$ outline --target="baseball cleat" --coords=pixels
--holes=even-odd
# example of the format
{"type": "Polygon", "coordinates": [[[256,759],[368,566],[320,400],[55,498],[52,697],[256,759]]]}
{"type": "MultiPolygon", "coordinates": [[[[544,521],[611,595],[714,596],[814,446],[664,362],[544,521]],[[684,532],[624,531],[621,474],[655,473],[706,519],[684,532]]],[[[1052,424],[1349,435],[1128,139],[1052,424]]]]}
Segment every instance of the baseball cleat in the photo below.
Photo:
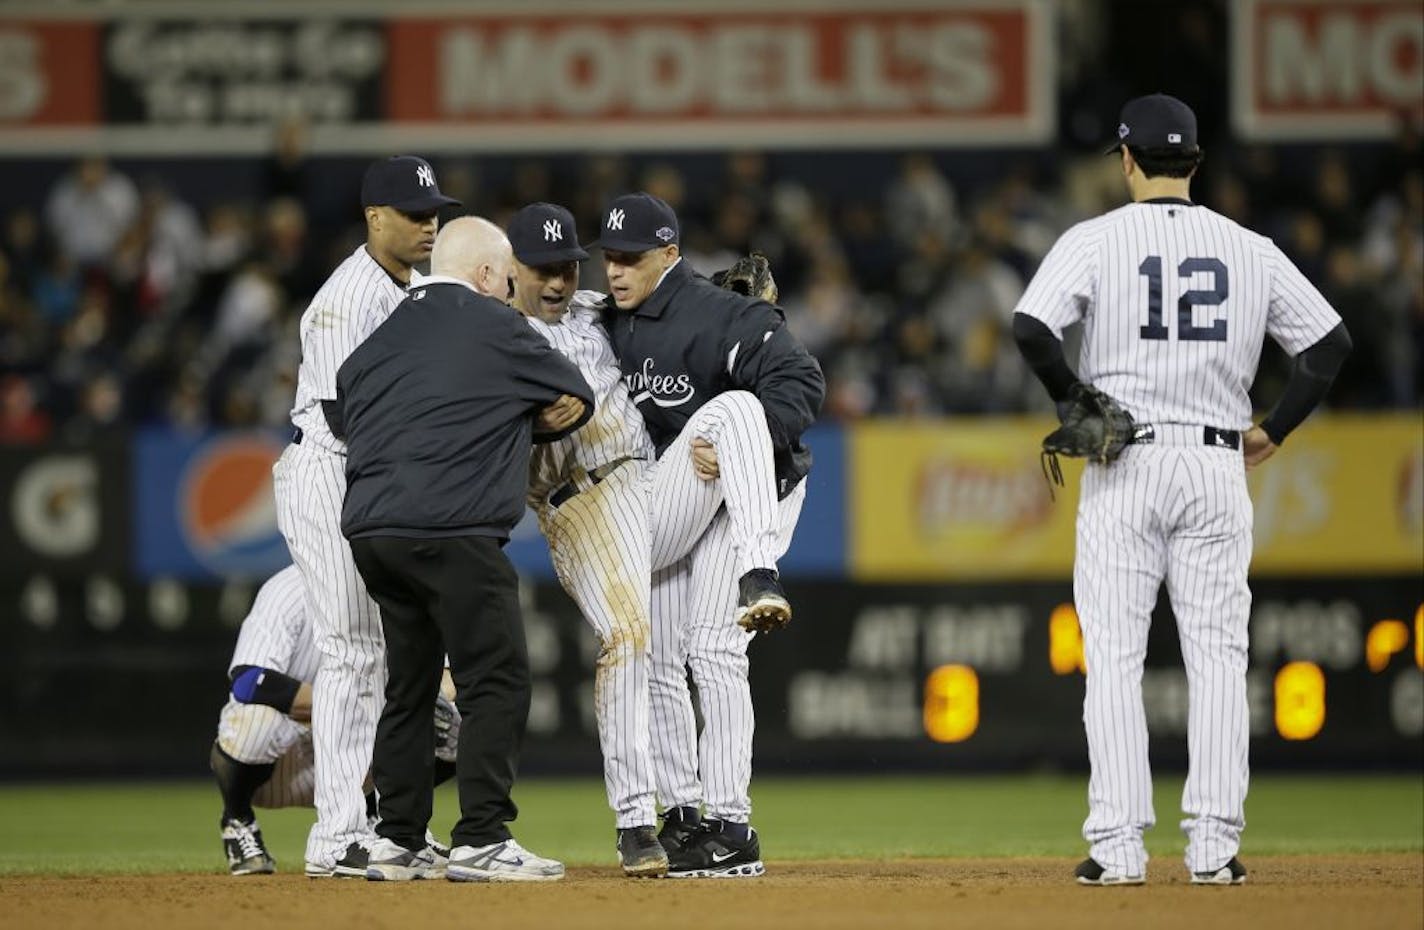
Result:
{"type": "Polygon", "coordinates": [[[382,836],[372,844],[365,876],[369,881],[404,881],[445,877],[445,867],[437,864],[436,853],[428,846],[416,850],[408,849],[382,836]]]}
{"type": "Polygon", "coordinates": [[[744,824],[732,824],[714,820],[706,820],[698,834],[669,856],[668,878],[752,878],[764,874],[765,868],[760,856],[759,839],[755,830],[744,824]],[[745,830],[745,839],[737,835],[745,830]]]}
{"type": "Polygon", "coordinates": [[[525,849],[513,838],[501,842],[478,847],[458,846],[452,849],[446,875],[449,881],[476,882],[537,882],[562,880],[565,871],[562,862],[538,856],[525,849]]]}
{"type": "Polygon", "coordinates": [[[739,603],[736,621],[743,629],[750,631],[764,631],[780,629],[792,620],[792,609],[774,570],[765,568],[755,568],[743,575],[739,581],[739,603]]]}
{"type": "Polygon", "coordinates": [[[662,877],[667,873],[669,866],[669,857],[651,825],[617,829],[616,847],[620,864],[625,874],[634,877],[662,877]]]}
{"type": "Polygon", "coordinates": [[[1145,874],[1128,875],[1105,867],[1090,858],[1084,860],[1075,869],[1074,874],[1078,884],[1088,886],[1120,886],[1141,885],[1145,883],[1145,874]]]}
{"type": "Polygon", "coordinates": [[[672,807],[662,813],[663,824],[658,833],[658,839],[669,857],[699,833],[701,824],[698,808],[694,806],[672,807]]]}
{"type": "Polygon", "coordinates": [[[365,878],[369,861],[369,852],[358,843],[351,843],[343,855],[330,867],[308,861],[305,865],[304,874],[310,878],[365,878]]]}
{"type": "Polygon", "coordinates": [[[1246,883],[1247,871],[1238,858],[1233,856],[1227,863],[1217,870],[1211,871],[1193,872],[1191,879],[1191,884],[1198,885],[1238,885],[1246,883]]]}
{"type": "Polygon", "coordinates": [[[259,874],[272,874],[275,870],[275,862],[268,852],[256,821],[244,822],[234,819],[223,820],[221,834],[231,876],[241,876],[259,874]]]}

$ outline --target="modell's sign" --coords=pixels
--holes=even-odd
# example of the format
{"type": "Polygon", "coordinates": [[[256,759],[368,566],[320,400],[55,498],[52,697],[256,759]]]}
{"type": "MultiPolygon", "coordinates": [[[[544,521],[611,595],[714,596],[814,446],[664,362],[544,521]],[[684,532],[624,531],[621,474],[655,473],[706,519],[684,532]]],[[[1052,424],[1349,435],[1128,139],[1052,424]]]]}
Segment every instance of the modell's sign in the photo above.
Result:
{"type": "Polygon", "coordinates": [[[1417,0],[1238,0],[1233,6],[1233,107],[1236,130],[1244,137],[1267,140],[1362,139],[1391,137],[1401,121],[1424,118],[1424,5],[1417,0]]]}
{"type": "Polygon", "coordinates": [[[296,2],[215,8],[208,2],[102,5],[60,18],[44,3],[12,0],[0,4],[0,148],[41,152],[100,145],[113,154],[258,154],[269,147],[269,134],[251,131],[290,114],[302,114],[313,125],[312,148],[319,152],[674,149],[724,147],[731,141],[753,139],[758,147],[1032,145],[1048,141],[1054,128],[1054,46],[1051,0],[808,0],[719,0],[505,3],[418,2],[378,9],[375,3],[296,2]]]}
{"type": "Polygon", "coordinates": [[[741,132],[754,132],[759,145],[816,145],[1023,143],[1044,141],[1052,129],[1050,7],[1033,1],[941,3],[781,3],[775,13],[743,3],[681,4],[592,14],[572,6],[561,15],[483,15],[450,19],[403,19],[391,23],[388,117],[420,126],[474,125],[483,145],[560,144],[590,148],[720,146],[741,132]]]}

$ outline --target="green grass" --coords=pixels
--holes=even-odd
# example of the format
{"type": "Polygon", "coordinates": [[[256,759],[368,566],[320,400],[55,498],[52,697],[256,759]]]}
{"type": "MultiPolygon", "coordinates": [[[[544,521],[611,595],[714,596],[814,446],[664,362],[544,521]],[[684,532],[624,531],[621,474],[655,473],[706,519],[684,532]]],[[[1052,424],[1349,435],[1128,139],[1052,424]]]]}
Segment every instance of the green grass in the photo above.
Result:
{"type": "MultiPolygon", "coordinates": [[[[827,778],[760,778],[754,784],[755,822],[762,834],[764,854],[773,859],[993,856],[1076,856],[1083,851],[1079,830],[1086,807],[1084,778],[1049,776],[948,776],[937,777],[827,778]]],[[[0,787],[0,822],[11,842],[0,848],[0,874],[119,872],[220,871],[222,863],[217,826],[219,809],[215,790],[205,782],[0,787]]],[[[1418,851],[1424,849],[1424,789],[1416,776],[1282,776],[1254,777],[1247,809],[1246,855],[1356,851],[1418,851]]],[[[591,780],[531,779],[519,784],[515,795],[522,811],[514,832],[529,847],[573,864],[612,865],[613,830],[601,783],[591,780]]],[[[298,870],[312,813],[305,810],[258,811],[264,832],[282,871],[298,870]]],[[[1155,786],[1159,824],[1148,836],[1149,849],[1156,856],[1178,857],[1183,840],[1177,827],[1181,779],[1159,778],[1155,786]]],[[[455,815],[454,789],[446,785],[437,794],[435,831],[446,832],[455,815]]]]}

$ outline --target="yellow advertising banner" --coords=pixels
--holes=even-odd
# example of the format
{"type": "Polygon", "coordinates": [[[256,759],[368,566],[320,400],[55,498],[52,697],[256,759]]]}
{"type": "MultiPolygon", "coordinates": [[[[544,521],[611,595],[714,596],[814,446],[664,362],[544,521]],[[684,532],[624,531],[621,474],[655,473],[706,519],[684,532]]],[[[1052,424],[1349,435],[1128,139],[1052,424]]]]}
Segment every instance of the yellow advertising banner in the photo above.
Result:
{"type": "MultiPolygon", "coordinates": [[[[1066,483],[1052,499],[1038,459],[1040,439],[1056,425],[1048,418],[951,419],[928,422],[882,421],[856,425],[848,436],[850,574],[858,580],[879,582],[1059,579],[1071,577],[1080,461],[1063,460],[1066,483]]],[[[1297,431],[1277,455],[1247,477],[1256,511],[1253,575],[1385,574],[1419,572],[1424,561],[1424,423],[1415,413],[1317,417],[1297,431]]]]}

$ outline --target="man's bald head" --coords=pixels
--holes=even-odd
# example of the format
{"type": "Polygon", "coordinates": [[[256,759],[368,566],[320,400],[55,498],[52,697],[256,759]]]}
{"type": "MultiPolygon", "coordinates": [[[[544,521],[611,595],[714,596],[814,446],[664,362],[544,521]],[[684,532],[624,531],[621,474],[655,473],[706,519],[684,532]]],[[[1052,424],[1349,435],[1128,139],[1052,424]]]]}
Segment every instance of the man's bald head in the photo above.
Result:
{"type": "Polygon", "coordinates": [[[506,302],[510,297],[513,272],[513,255],[509,240],[500,227],[481,217],[463,216],[446,223],[436,237],[431,256],[431,273],[467,281],[481,293],[506,302]]]}

